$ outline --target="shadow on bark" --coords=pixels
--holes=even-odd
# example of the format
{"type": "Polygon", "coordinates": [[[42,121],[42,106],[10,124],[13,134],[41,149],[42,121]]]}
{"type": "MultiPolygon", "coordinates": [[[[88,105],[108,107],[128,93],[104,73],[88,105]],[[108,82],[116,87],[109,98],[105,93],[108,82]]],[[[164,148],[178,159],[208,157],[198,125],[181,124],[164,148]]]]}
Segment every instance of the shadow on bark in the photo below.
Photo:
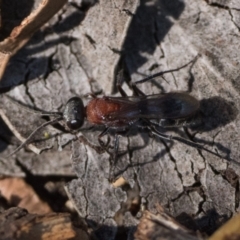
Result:
{"type": "MultiPolygon", "coordinates": [[[[46,75],[53,71],[58,67],[58,63],[52,59],[54,54],[48,57],[37,57],[33,56],[43,52],[44,52],[60,43],[69,44],[73,41],[78,40],[75,38],[63,35],[63,34],[73,28],[80,25],[84,19],[86,15],[88,9],[94,5],[96,2],[95,0],[92,4],[88,5],[83,5],[83,8],[77,8],[75,5],[73,12],[67,17],[55,23],[50,29],[46,28],[35,33],[32,38],[26,46],[21,49],[13,56],[9,62],[5,72],[1,80],[0,85],[0,93],[4,93],[9,91],[10,89],[19,85],[35,79],[41,76],[46,75]],[[52,35],[52,31],[59,35],[59,37],[52,40],[46,40],[45,38],[52,35]],[[46,72],[46,68],[48,68],[48,72],[46,72]]],[[[13,25],[6,33],[10,31],[16,25],[13,25]]],[[[26,13],[18,22],[25,18],[26,13]]],[[[31,7],[29,7],[29,11],[31,11],[31,7]]]]}

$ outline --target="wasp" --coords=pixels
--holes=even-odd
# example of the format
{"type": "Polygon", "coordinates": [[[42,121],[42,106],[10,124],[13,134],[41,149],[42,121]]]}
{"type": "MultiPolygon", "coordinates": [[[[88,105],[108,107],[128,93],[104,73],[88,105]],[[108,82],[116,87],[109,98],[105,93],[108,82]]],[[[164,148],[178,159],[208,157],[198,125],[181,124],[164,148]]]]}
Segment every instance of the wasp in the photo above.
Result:
{"type": "Polygon", "coordinates": [[[188,120],[195,116],[199,111],[200,105],[200,101],[186,92],[172,92],[149,95],[144,94],[137,86],[138,85],[170,72],[175,72],[195,62],[198,57],[197,55],[193,60],[182,66],[174,69],[159,72],[155,74],[132,83],[133,96],[128,96],[121,86],[122,77],[118,77],[117,82],[117,87],[121,97],[114,97],[108,96],[98,97],[93,94],[89,94],[92,98],[85,107],[82,98],[78,97],[72,97],[66,104],[63,112],[41,112],[41,116],[54,116],[54,119],[44,123],[31,133],[29,137],[13,152],[9,155],[12,155],[29,143],[36,132],[46,126],[63,120],[68,129],[73,132],[80,130],[84,123],[84,121],[88,121],[93,126],[103,126],[104,130],[98,135],[98,141],[101,148],[109,152],[108,149],[109,140],[106,145],[101,138],[113,130],[115,134],[114,145],[113,158],[116,159],[118,150],[119,140],[119,135],[123,135],[133,126],[146,129],[153,135],[165,140],[176,140],[196,148],[201,149],[222,158],[217,152],[214,152],[197,143],[181,137],[164,134],[160,129],[172,126],[183,126],[189,124],[188,120]]]}

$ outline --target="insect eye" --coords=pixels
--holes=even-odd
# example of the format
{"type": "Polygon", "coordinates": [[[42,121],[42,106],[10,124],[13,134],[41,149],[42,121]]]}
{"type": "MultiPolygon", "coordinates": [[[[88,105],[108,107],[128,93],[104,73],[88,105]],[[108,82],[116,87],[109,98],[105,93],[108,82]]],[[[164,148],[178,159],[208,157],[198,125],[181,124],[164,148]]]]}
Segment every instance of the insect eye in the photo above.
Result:
{"type": "Polygon", "coordinates": [[[82,121],[81,121],[77,119],[73,119],[66,122],[66,123],[69,129],[74,130],[75,130],[79,129],[82,125],[82,121]]]}

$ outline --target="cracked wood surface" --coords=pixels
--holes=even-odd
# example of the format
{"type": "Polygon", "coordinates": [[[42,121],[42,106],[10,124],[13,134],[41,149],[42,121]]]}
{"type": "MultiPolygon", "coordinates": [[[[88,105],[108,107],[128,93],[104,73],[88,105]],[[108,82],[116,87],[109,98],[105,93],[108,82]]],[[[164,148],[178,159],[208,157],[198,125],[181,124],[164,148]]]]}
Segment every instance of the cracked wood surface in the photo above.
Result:
{"type": "Polygon", "coordinates": [[[36,239],[51,240],[64,239],[68,239],[76,240],[78,239],[87,240],[91,239],[87,233],[87,228],[80,221],[79,223],[72,221],[70,213],[51,213],[43,215],[31,214],[27,212],[27,210],[15,207],[14,207],[0,213],[0,226],[1,238],[2,240],[13,239],[22,239],[27,240],[36,239]]]}
{"type": "MultiPolygon", "coordinates": [[[[101,1],[89,9],[87,15],[72,6],[67,7],[49,23],[48,27],[35,34],[31,42],[12,59],[1,83],[4,88],[14,80],[19,86],[7,93],[22,102],[39,109],[50,111],[61,109],[68,98],[76,94],[82,96],[92,91],[100,91],[109,94],[114,84],[114,70],[123,62],[131,79],[135,81],[157,72],[182,66],[200,53],[201,55],[192,68],[188,67],[174,73],[165,75],[164,80],[160,78],[150,83],[143,84],[139,87],[147,94],[174,91],[188,91],[200,100],[202,115],[202,125],[185,132],[181,129],[169,129],[168,134],[183,136],[203,144],[208,148],[219,153],[228,160],[222,159],[178,142],[169,142],[149,137],[146,132],[133,130],[129,136],[120,138],[120,156],[114,167],[114,172],[128,181],[121,187],[114,188],[108,179],[110,158],[107,153],[99,154],[90,145],[97,145],[99,130],[79,132],[85,137],[79,140],[74,136],[52,127],[43,130],[51,136],[58,134],[57,138],[51,138],[37,146],[40,149],[53,146],[51,150],[46,151],[39,155],[22,150],[16,154],[19,162],[14,169],[15,158],[9,159],[10,166],[6,165],[7,161],[3,158],[16,147],[6,145],[9,134],[3,133],[1,140],[2,174],[6,173],[24,175],[18,167],[22,165],[36,174],[72,174],[70,158],[73,164],[73,169],[78,178],[65,186],[69,196],[74,202],[78,213],[87,220],[96,231],[97,238],[113,239],[122,234],[117,225],[124,226],[130,240],[141,213],[137,209],[134,213],[134,202],[141,203],[141,207],[156,214],[156,204],[160,204],[183,224],[189,228],[210,234],[231,216],[239,210],[239,176],[240,172],[239,143],[239,68],[240,56],[238,52],[240,21],[239,15],[240,7],[238,1],[170,1],[141,2],[135,12],[137,1],[129,1],[122,6],[122,1],[101,1]]],[[[2,99],[1,106],[2,114],[8,118],[19,132],[25,137],[43,121],[37,116],[25,112],[26,118],[22,119],[23,111],[2,99]],[[28,128],[22,131],[24,124],[28,128]],[[14,123],[18,118],[20,123],[14,123]]],[[[124,89],[131,94],[126,83],[124,89]]]]}
{"type": "Polygon", "coordinates": [[[156,215],[149,213],[151,212],[145,211],[138,226],[137,230],[135,234],[135,238],[139,240],[150,240],[155,239],[170,240],[174,239],[179,240],[183,239],[186,240],[195,240],[199,239],[198,237],[194,236],[193,232],[190,231],[186,229],[182,226],[178,224],[175,220],[166,214],[162,209],[157,209],[161,211],[156,215]]]}
{"type": "Polygon", "coordinates": [[[67,1],[65,0],[56,1],[52,0],[44,0],[40,2],[39,0],[33,1],[24,2],[24,1],[19,2],[15,2],[10,0],[7,4],[5,3],[1,4],[1,22],[0,45],[0,78],[2,79],[5,69],[10,59],[21,47],[25,45],[27,41],[31,38],[33,34],[43,26],[58,10],[62,8],[67,1]]]}

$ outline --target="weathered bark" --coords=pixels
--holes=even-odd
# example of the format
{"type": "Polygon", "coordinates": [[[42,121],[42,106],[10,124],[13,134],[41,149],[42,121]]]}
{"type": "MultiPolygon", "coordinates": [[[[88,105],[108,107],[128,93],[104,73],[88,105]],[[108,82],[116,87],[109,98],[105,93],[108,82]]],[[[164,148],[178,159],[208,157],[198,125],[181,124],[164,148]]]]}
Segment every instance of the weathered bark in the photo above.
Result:
{"type": "Polygon", "coordinates": [[[89,240],[90,238],[84,225],[79,224],[72,222],[70,214],[66,213],[53,213],[45,215],[28,214],[26,210],[19,208],[11,208],[0,214],[0,231],[2,240],[15,239],[24,240],[41,239],[45,240],[64,239],[68,239],[75,240],[73,239],[89,240]]]}
{"type": "MultiPolygon", "coordinates": [[[[68,98],[76,94],[82,96],[92,91],[109,94],[114,85],[114,71],[123,65],[133,82],[147,75],[181,66],[194,58],[197,54],[202,54],[193,66],[155,80],[151,83],[142,84],[140,88],[147,94],[174,91],[187,91],[200,100],[202,115],[202,125],[197,128],[191,128],[187,134],[181,129],[170,129],[166,132],[171,135],[176,134],[200,143],[210,150],[219,152],[226,159],[222,159],[178,142],[164,141],[150,137],[145,131],[132,131],[129,136],[120,138],[120,156],[114,166],[114,173],[125,178],[125,184],[115,189],[109,180],[110,170],[110,158],[107,153],[99,154],[90,145],[97,145],[97,136],[101,131],[86,131],[80,132],[91,144],[77,140],[74,135],[63,133],[43,143],[48,145],[36,147],[40,149],[53,146],[53,148],[36,157],[34,153],[28,153],[23,150],[17,154],[18,161],[36,174],[63,174],[71,174],[70,159],[72,159],[74,171],[78,178],[66,186],[69,196],[74,202],[78,213],[92,225],[99,224],[95,235],[101,239],[113,239],[122,234],[121,229],[130,240],[139,218],[141,208],[144,207],[155,214],[157,202],[182,224],[193,230],[198,230],[210,234],[231,216],[239,210],[239,176],[240,172],[239,131],[239,64],[240,60],[239,49],[239,38],[240,20],[238,16],[240,8],[238,1],[161,1],[142,1],[135,12],[137,1],[102,1],[90,8],[84,20],[85,13],[71,6],[65,7],[60,23],[57,17],[49,23],[52,31],[43,30],[37,33],[27,47],[21,50],[12,60],[0,84],[5,87],[17,79],[19,84],[25,82],[8,93],[18,100],[39,109],[51,111],[60,109],[68,98]],[[71,149],[69,143],[74,138],[71,149]],[[58,162],[61,155],[62,163],[58,162]],[[56,151],[62,147],[62,152],[56,151]]],[[[2,111],[24,138],[43,121],[32,114],[25,114],[25,118],[20,117],[26,112],[3,98],[2,111]],[[27,126],[27,132],[17,126],[27,126]]],[[[50,127],[45,131],[50,135],[62,132],[58,129],[50,127]]],[[[8,146],[2,153],[2,158],[13,150],[14,146],[8,146]]],[[[126,83],[123,88],[131,94],[126,83]]],[[[17,167],[11,174],[19,173],[17,167]]],[[[14,158],[9,160],[14,166],[14,158]]]]}
{"type": "Polygon", "coordinates": [[[203,239],[200,237],[194,236],[194,234],[180,225],[172,218],[162,211],[160,212],[156,215],[154,215],[147,211],[145,211],[142,218],[141,219],[136,232],[135,234],[135,238],[139,240],[152,240],[156,239],[167,240],[173,240],[171,239],[179,240],[183,239],[184,240],[192,240],[203,239]]]}
{"type": "Polygon", "coordinates": [[[41,1],[37,0],[35,1],[30,1],[26,3],[19,1],[18,3],[10,2],[1,4],[1,20],[0,49],[0,79],[2,79],[5,69],[10,59],[22,46],[26,44],[35,32],[41,28],[52,16],[60,10],[67,1],[65,0],[56,1],[52,0],[47,0],[41,1]],[[34,10],[30,14],[23,19],[21,19],[32,7],[34,10]],[[14,10],[16,12],[14,15],[14,10]]]}

